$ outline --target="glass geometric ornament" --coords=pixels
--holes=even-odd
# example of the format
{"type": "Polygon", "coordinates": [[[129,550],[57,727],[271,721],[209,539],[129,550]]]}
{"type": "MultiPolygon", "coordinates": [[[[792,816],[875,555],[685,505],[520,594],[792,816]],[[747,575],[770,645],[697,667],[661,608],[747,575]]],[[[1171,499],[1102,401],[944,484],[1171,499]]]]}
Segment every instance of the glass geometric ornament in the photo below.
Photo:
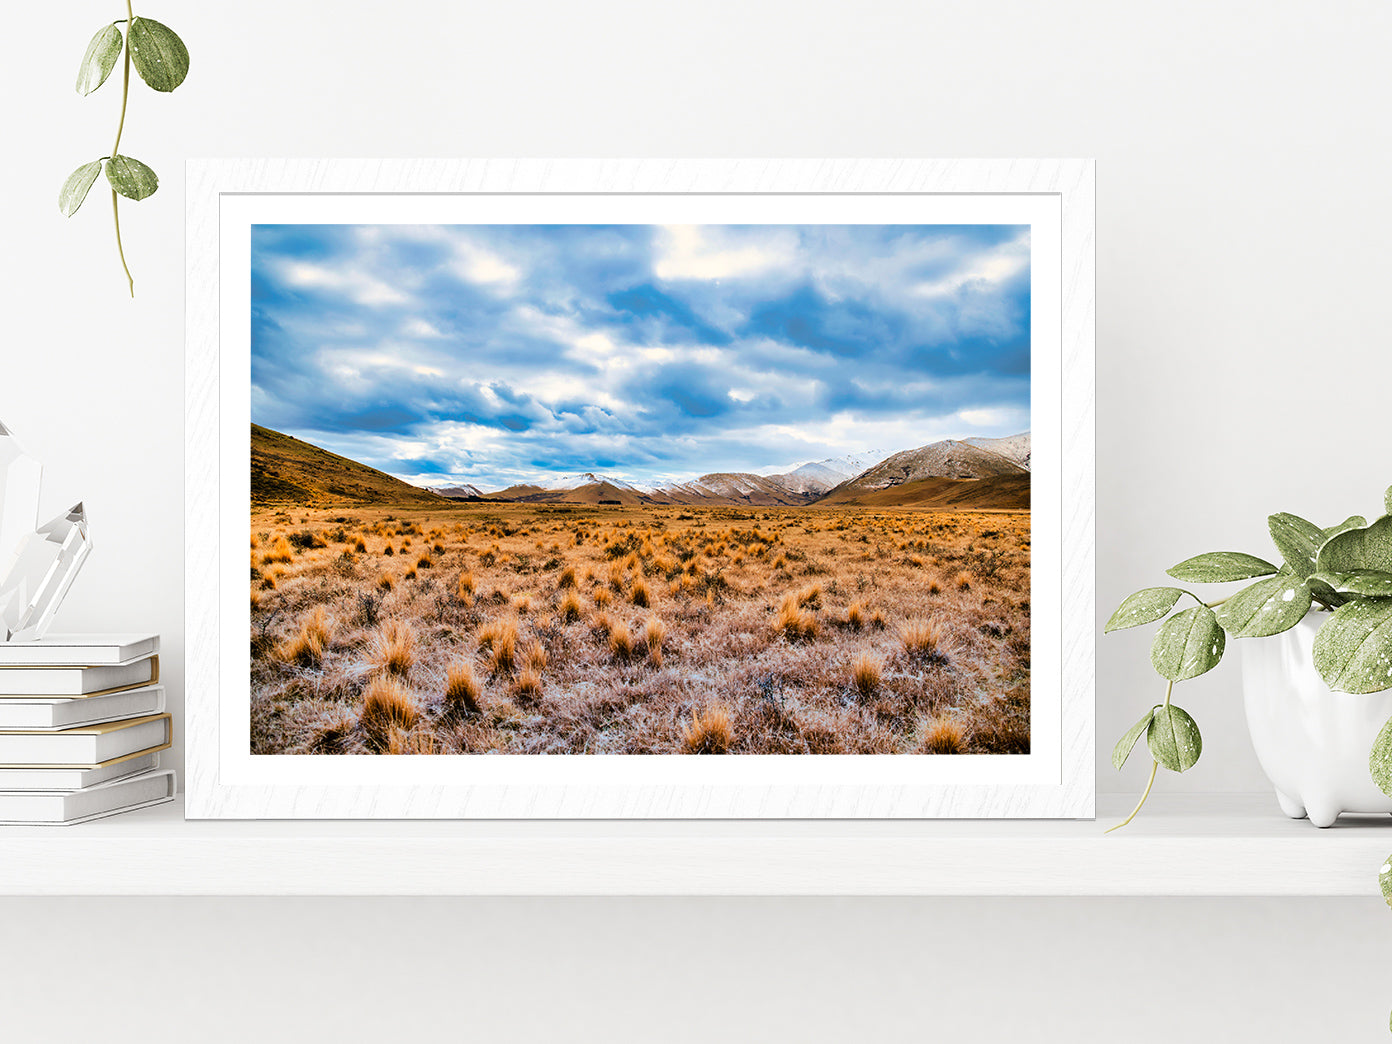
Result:
{"type": "Polygon", "coordinates": [[[22,452],[8,429],[0,423],[0,641],[37,641],[45,634],[91,550],[88,521],[82,502],[40,527],[35,526],[41,479],[41,466],[22,452]]]}
{"type": "Polygon", "coordinates": [[[0,585],[0,603],[6,641],[26,642],[39,640],[47,630],[91,550],[87,518],[83,504],[79,503],[67,512],[34,531],[22,542],[8,574],[0,585]]]}

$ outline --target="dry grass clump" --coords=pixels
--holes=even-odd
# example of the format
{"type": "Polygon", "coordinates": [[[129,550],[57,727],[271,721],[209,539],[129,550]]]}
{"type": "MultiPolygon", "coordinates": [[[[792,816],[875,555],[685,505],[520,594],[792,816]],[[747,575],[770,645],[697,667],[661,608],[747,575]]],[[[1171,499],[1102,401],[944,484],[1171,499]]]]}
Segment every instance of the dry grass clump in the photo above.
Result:
{"type": "Polygon", "coordinates": [[[608,608],[612,603],[612,595],[608,588],[601,587],[595,590],[593,596],[594,603],[596,608],[602,610],[608,608]]]}
{"type": "Polygon", "coordinates": [[[652,616],[646,621],[644,629],[644,642],[648,658],[657,667],[661,667],[663,662],[663,647],[666,637],[666,626],[658,616],[652,616]]]}
{"type": "Polygon", "coordinates": [[[518,630],[516,622],[510,619],[490,622],[478,631],[478,640],[481,648],[490,651],[489,662],[493,674],[511,673],[516,663],[516,649],[518,638],[518,630]]]}
{"type": "Polygon", "coordinates": [[[900,633],[901,640],[906,654],[914,659],[930,661],[941,661],[946,658],[944,646],[947,631],[939,619],[910,621],[903,626],[900,633]]]}
{"type": "Polygon", "coordinates": [[[395,585],[391,576],[386,574],[382,574],[379,579],[376,585],[379,591],[385,594],[393,590],[395,585]]]}
{"type": "Polygon", "coordinates": [[[693,754],[727,754],[733,743],[734,735],[732,718],[729,708],[722,701],[708,704],[699,710],[693,709],[690,724],[684,731],[683,743],[687,752],[693,754]]]}
{"type": "Polygon", "coordinates": [[[358,553],[366,553],[368,550],[367,544],[363,538],[359,537],[354,541],[353,546],[354,551],[358,553]]]}
{"type": "Polygon", "coordinates": [[[651,603],[651,595],[649,586],[640,574],[634,578],[630,591],[630,597],[633,604],[641,608],[648,608],[651,603]]]}
{"type": "Polygon", "coordinates": [[[403,678],[408,677],[415,660],[415,633],[409,625],[399,619],[391,619],[385,623],[374,641],[373,654],[374,663],[380,669],[403,678]]]}
{"type": "Polygon", "coordinates": [[[481,711],[482,686],[478,680],[472,667],[468,662],[457,661],[450,664],[448,669],[444,696],[447,708],[457,711],[476,714],[481,711]]]}
{"type": "Polygon", "coordinates": [[[939,595],[942,593],[943,589],[941,585],[937,580],[932,580],[928,586],[928,592],[933,595],[939,595]]]}
{"type": "Polygon", "coordinates": [[[281,563],[288,564],[293,561],[293,552],[290,544],[284,535],[279,535],[272,543],[268,552],[263,555],[261,560],[263,565],[269,565],[281,563]]]}
{"type": "Polygon", "coordinates": [[[885,617],[881,611],[877,610],[872,615],[870,621],[871,627],[877,630],[883,630],[887,627],[887,622],[885,617]]]}
{"type": "Polygon", "coordinates": [[[972,574],[968,572],[959,572],[954,579],[954,586],[960,591],[964,592],[970,590],[972,586],[973,580],[972,574]]]}
{"type": "Polygon", "coordinates": [[[574,565],[567,565],[562,571],[559,576],[557,582],[558,589],[573,589],[577,587],[577,573],[574,565]]]}
{"type": "Polygon", "coordinates": [[[925,727],[921,746],[923,751],[930,754],[957,754],[962,752],[964,747],[965,733],[963,726],[954,720],[943,718],[936,718],[925,727]]]}
{"type": "Polygon", "coordinates": [[[854,630],[859,630],[865,625],[865,615],[863,605],[858,601],[850,604],[847,609],[846,620],[846,625],[854,630]]]}
{"type": "Polygon", "coordinates": [[[317,667],[322,663],[324,655],[329,646],[332,634],[331,627],[323,607],[319,606],[302,624],[297,635],[280,650],[280,656],[284,661],[308,667],[317,667]]]}
{"type": "Polygon", "coordinates": [[[568,588],[559,605],[559,614],[562,620],[567,623],[573,622],[583,616],[583,605],[575,588],[568,588]]]}
{"type": "Polygon", "coordinates": [[[854,662],[852,669],[852,683],[858,695],[863,699],[871,699],[879,691],[882,679],[882,669],[880,661],[868,653],[861,653],[854,662]]]}
{"type": "Polygon", "coordinates": [[[462,573],[458,579],[456,589],[457,596],[461,602],[470,602],[476,593],[477,586],[476,579],[471,569],[462,573]]]}
{"type": "Polygon", "coordinates": [[[627,624],[622,621],[616,621],[609,632],[608,642],[611,655],[616,659],[625,660],[631,657],[635,650],[635,643],[627,624]]]}
{"type": "Polygon", "coordinates": [[[372,678],[364,693],[364,700],[359,720],[363,729],[383,742],[393,727],[408,730],[414,726],[419,716],[419,710],[414,693],[398,679],[389,675],[377,675],[372,678]]]}
{"type": "Polygon", "coordinates": [[[817,636],[818,626],[815,616],[802,610],[795,595],[789,595],[781,604],[774,622],[774,630],[791,642],[811,640],[817,636]]]}
{"type": "Polygon", "coordinates": [[[820,608],[822,603],[822,587],[818,584],[814,584],[802,589],[797,594],[797,603],[799,607],[814,609],[820,608]]]}
{"type": "Polygon", "coordinates": [[[253,613],[261,607],[262,597],[258,589],[252,588],[250,591],[250,609],[253,613]]]}
{"type": "Polygon", "coordinates": [[[433,559],[428,555],[423,555],[417,560],[416,567],[418,569],[429,569],[433,567],[433,559]]]}
{"type": "Polygon", "coordinates": [[[529,644],[523,655],[523,662],[525,669],[539,673],[547,668],[549,661],[549,654],[540,642],[534,641],[529,644]]]}
{"type": "Polygon", "coordinates": [[[542,681],[540,673],[536,670],[527,667],[515,679],[512,686],[512,696],[522,702],[527,702],[537,699],[542,694],[542,681]]]}

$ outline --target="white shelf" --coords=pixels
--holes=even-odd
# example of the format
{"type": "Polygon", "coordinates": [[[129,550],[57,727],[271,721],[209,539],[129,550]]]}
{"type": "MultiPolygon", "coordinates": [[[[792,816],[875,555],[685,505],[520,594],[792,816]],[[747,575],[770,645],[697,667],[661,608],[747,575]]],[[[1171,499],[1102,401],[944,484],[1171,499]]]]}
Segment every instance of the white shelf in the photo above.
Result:
{"type": "Polygon", "coordinates": [[[181,801],[71,828],[0,827],[0,895],[500,895],[773,894],[1373,896],[1378,868],[1392,849],[1392,816],[1344,817],[1328,831],[1283,817],[1269,796],[1159,797],[1125,830],[1103,833],[1126,813],[1130,799],[1100,798],[1098,821],[762,822],[439,822],[184,822],[181,801]]]}

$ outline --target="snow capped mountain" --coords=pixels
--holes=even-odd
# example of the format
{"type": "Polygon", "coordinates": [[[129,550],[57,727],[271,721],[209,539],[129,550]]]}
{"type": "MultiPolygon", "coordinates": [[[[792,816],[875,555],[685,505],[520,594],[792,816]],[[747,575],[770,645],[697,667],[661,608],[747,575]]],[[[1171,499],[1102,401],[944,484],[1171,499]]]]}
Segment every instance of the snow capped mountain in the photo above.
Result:
{"type": "Polygon", "coordinates": [[[1030,470],[1031,448],[1031,436],[1030,431],[996,439],[974,437],[962,440],[968,444],[997,453],[1027,470],[1030,470]]]}
{"type": "Polygon", "coordinates": [[[458,486],[442,487],[432,487],[432,491],[439,495],[450,498],[473,497],[481,497],[485,495],[479,488],[470,484],[463,484],[458,486]]]}
{"type": "Polygon", "coordinates": [[[549,490],[571,490],[580,488],[584,486],[602,484],[606,483],[617,488],[642,493],[644,489],[614,477],[587,472],[556,479],[547,479],[542,487],[549,490]]]}
{"type": "Polygon", "coordinates": [[[803,504],[813,499],[811,495],[792,490],[773,479],[749,473],[711,473],[689,481],[668,483],[655,487],[651,492],[652,499],[680,503],[699,503],[705,501],[737,502],[760,506],[803,504]]]}
{"type": "Polygon", "coordinates": [[[928,445],[895,453],[861,474],[837,487],[836,494],[843,496],[870,492],[929,478],[940,478],[956,480],[974,480],[997,476],[1027,473],[1025,468],[997,452],[977,446],[967,441],[943,440],[928,445]]]}
{"type": "Polygon", "coordinates": [[[863,472],[889,456],[892,451],[868,450],[858,453],[804,464],[789,472],[765,476],[796,492],[811,493],[824,492],[863,472]]]}

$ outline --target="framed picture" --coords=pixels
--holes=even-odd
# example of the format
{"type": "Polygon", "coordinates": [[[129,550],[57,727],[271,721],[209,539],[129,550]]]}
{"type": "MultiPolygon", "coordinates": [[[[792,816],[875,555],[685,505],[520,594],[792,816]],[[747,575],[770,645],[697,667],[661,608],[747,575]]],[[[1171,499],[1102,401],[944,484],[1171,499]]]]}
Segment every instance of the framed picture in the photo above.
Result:
{"type": "Polygon", "coordinates": [[[464,161],[242,161],[191,162],[188,172],[187,533],[187,815],[197,818],[736,818],[1089,817],[1093,815],[1094,177],[1092,161],[464,161]]]}

